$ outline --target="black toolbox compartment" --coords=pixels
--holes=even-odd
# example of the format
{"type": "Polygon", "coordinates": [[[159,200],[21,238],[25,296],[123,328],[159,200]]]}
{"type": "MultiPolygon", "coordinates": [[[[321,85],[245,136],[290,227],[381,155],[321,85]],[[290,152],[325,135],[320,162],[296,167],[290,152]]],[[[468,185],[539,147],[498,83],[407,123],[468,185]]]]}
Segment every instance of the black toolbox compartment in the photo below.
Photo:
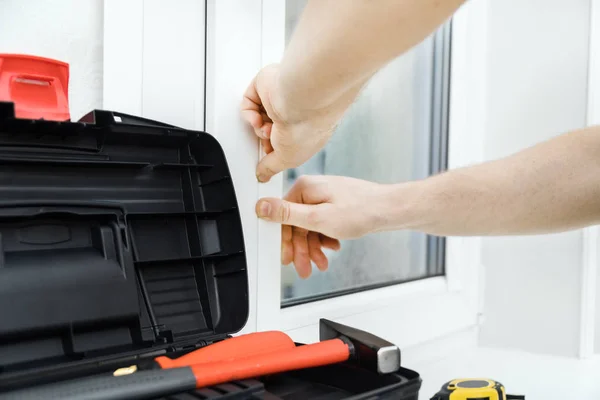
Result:
{"type": "MultiPolygon", "coordinates": [[[[0,392],[37,384],[108,372],[161,354],[178,355],[228,337],[243,328],[248,317],[248,284],[243,234],[235,192],[223,150],[215,138],[205,132],[189,131],[154,121],[108,111],[93,111],[78,122],[15,119],[13,103],[0,103],[0,392]]],[[[379,375],[347,363],[233,383],[168,397],[172,399],[407,399],[417,399],[421,380],[416,372],[402,369],[397,374],[379,375]]]]}

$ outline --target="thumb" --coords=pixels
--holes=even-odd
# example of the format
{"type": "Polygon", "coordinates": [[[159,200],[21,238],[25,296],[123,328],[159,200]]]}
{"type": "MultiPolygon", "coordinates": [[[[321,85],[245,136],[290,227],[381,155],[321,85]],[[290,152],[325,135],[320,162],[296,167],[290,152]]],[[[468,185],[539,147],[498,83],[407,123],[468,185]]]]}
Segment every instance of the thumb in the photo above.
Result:
{"type": "Polygon", "coordinates": [[[258,201],[256,208],[256,212],[259,218],[282,224],[295,226],[309,230],[316,230],[314,214],[319,210],[318,205],[312,205],[293,203],[285,200],[274,198],[266,198],[258,201]]]}
{"type": "Polygon", "coordinates": [[[261,159],[257,166],[256,174],[258,181],[263,183],[267,182],[276,174],[284,170],[285,168],[285,163],[280,159],[278,151],[273,151],[265,156],[261,159]]]}

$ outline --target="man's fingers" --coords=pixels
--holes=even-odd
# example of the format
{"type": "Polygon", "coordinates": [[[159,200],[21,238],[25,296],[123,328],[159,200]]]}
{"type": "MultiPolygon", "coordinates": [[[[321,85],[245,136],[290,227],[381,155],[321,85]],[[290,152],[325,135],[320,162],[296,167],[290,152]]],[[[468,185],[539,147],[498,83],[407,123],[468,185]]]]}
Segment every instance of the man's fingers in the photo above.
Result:
{"type": "Polygon", "coordinates": [[[251,125],[255,133],[259,138],[264,139],[268,139],[270,135],[272,122],[266,122],[260,112],[256,110],[246,109],[241,112],[243,119],[251,125]]]}
{"type": "Polygon", "coordinates": [[[327,258],[321,249],[321,242],[319,238],[319,234],[315,232],[308,232],[308,240],[309,254],[311,259],[315,264],[320,271],[325,271],[328,267],[328,260],[327,258]]]}
{"type": "Polygon", "coordinates": [[[260,160],[257,166],[256,173],[257,178],[261,182],[267,182],[276,174],[283,171],[286,167],[283,161],[281,160],[277,151],[275,151],[268,154],[260,160]]]}
{"type": "Polygon", "coordinates": [[[294,253],[293,244],[290,240],[289,242],[282,242],[281,253],[281,261],[282,265],[288,265],[293,262],[294,258],[294,253]]]}
{"type": "Polygon", "coordinates": [[[282,236],[281,261],[283,265],[288,265],[292,262],[294,257],[292,239],[292,227],[288,225],[282,225],[282,236]]]}
{"type": "Polygon", "coordinates": [[[319,234],[319,237],[321,244],[322,247],[330,249],[335,251],[339,251],[341,247],[340,241],[337,239],[332,238],[322,234],[319,234]]]}
{"type": "Polygon", "coordinates": [[[260,139],[261,143],[261,145],[265,154],[270,154],[274,150],[269,140],[267,139],[260,139]]]}
{"type": "Polygon", "coordinates": [[[257,83],[257,76],[255,76],[250,83],[246,89],[243,96],[243,99],[257,105],[261,104],[261,100],[259,95],[258,94],[256,83],[257,83]]]}
{"type": "Polygon", "coordinates": [[[262,116],[264,122],[260,130],[260,135],[263,135],[259,137],[268,139],[270,138],[272,129],[273,129],[273,124],[271,121],[265,120],[264,115],[263,118],[262,116]]]}
{"type": "Polygon", "coordinates": [[[292,227],[293,235],[292,243],[293,241],[294,263],[295,267],[298,274],[302,279],[306,279],[311,275],[312,269],[308,245],[307,234],[308,232],[303,229],[294,227],[292,227]]]}
{"type": "Polygon", "coordinates": [[[263,119],[260,113],[258,110],[244,109],[241,112],[243,119],[251,125],[255,130],[260,128],[263,124],[263,119]]]}
{"type": "Polygon", "coordinates": [[[263,139],[268,139],[270,132],[270,126],[267,130],[265,127],[265,122],[273,122],[267,117],[262,104],[262,102],[256,88],[256,79],[253,80],[246,90],[243,97],[241,105],[241,112],[243,119],[249,123],[253,128],[256,135],[263,139]]]}
{"type": "Polygon", "coordinates": [[[285,225],[290,225],[313,231],[318,231],[318,216],[321,212],[320,205],[313,205],[293,203],[286,200],[275,198],[265,198],[258,201],[256,207],[256,212],[259,217],[266,220],[279,223],[285,225]]]}

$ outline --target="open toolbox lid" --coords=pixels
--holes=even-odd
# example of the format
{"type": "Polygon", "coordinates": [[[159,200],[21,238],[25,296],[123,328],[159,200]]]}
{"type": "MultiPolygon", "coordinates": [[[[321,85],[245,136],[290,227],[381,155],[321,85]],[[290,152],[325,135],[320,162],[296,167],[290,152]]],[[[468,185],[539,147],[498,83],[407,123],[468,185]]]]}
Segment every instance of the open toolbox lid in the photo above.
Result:
{"type": "Polygon", "coordinates": [[[207,133],[187,130],[137,117],[105,111],[94,111],[77,122],[61,122],[15,118],[13,103],[0,103],[0,387],[3,378],[75,366],[82,372],[87,365],[193,347],[224,338],[242,328],[248,318],[248,283],[242,227],[233,185],[223,151],[216,139],[207,133]]]}

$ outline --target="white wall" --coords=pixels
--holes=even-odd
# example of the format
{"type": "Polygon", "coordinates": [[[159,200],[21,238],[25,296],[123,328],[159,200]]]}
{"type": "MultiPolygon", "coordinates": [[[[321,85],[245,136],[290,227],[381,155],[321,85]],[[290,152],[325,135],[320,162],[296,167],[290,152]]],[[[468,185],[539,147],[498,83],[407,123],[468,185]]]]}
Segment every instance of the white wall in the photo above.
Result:
{"type": "Polygon", "coordinates": [[[57,59],[70,64],[70,83],[69,94],[71,117],[74,121],[95,108],[102,108],[102,68],[103,0],[26,0],[1,0],[0,5],[0,53],[12,53],[29,54],[57,59]]]}
{"type": "MultiPolygon", "coordinates": [[[[490,0],[487,112],[485,155],[487,159],[501,157],[566,131],[586,126],[588,48],[590,0],[490,0]]],[[[522,349],[534,352],[574,356],[578,351],[582,236],[580,231],[536,237],[492,238],[484,240],[482,257],[485,271],[484,312],[485,318],[480,333],[481,345],[522,349]]]]}

